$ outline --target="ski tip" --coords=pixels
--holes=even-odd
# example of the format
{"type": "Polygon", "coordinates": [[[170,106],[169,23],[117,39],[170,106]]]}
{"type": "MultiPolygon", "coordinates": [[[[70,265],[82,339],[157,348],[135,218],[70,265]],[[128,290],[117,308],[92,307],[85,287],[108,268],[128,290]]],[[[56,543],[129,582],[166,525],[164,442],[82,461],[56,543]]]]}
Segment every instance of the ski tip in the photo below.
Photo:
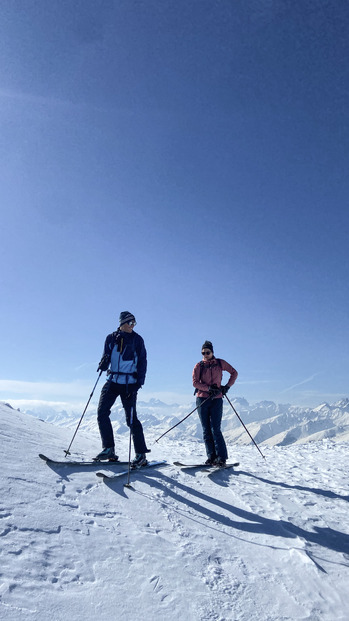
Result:
{"type": "Polygon", "coordinates": [[[47,462],[48,461],[50,461],[50,459],[44,455],[40,453],[38,456],[43,460],[47,462]]]}

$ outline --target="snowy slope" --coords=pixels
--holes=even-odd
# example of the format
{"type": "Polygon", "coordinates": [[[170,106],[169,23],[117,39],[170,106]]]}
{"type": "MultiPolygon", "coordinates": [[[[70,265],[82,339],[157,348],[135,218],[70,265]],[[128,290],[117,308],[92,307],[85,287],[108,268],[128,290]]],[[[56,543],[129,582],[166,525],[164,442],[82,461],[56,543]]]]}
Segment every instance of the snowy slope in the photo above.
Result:
{"type": "MultiPolygon", "coordinates": [[[[101,467],[48,467],[37,455],[42,452],[61,458],[71,438],[71,430],[44,422],[0,404],[1,470],[0,531],[1,559],[0,613],[4,621],[64,621],[93,621],[100,619],[135,621],[140,618],[159,621],[274,621],[278,620],[343,621],[348,619],[347,604],[349,569],[348,473],[349,461],[348,443],[325,441],[282,447],[262,447],[267,459],[261,458],[254,446],[228,446],[231,458],[238,459],[242,465],[235,471],[217,472],[209,476],[203,472],[184,472],[172,465],[156,470],[145,470],[133,475],[133,489],[125,488],[121,480],[106,484],[94,474],[101,467]]],[[[184,434],[180,440],[170,438],[152,445],[152,458],[164,457],[171,463],[174,459],[189,460],[203,459],[203,443],[184,434]]],[[[74,444],[74,457],[89,457],[96,452],[96,435],[80,431],[74,444]]],[[[120,456],[127,457],[128,435],[119,436],[120,456]]]]}

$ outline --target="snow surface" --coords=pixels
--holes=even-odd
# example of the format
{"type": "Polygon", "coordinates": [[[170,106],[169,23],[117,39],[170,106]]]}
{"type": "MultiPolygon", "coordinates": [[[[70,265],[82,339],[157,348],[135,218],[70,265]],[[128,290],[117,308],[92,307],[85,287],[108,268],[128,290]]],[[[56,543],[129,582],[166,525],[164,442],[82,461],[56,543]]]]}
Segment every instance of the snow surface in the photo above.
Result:
{"type": "MultiPolygon", "coordinates": [[[[0,404],[1,466],[0,534],[1,558],[0,615],[3,620],[94,621],[98,619],[137,621],[141,618],[150,621],[284,621],[288,620],[339,621],[348,619],[349,551],[348,488],[349,444],[328,439],[286,446],[262,446],[264,461],[253,445],[246,446],[228,441],[230,460],[241,461],[237,470],[218,471],[209,476],[203,472],[184,472],[171,464],[175,460],[191,462],[205,459],[202,440],[184,433],[155,442],[158,430],[147,437],[152,459],[166,458],[169,466],[132,473],[132,489],[124,487],[125,478],[106,483],[95,476],[101,465],[85,467],[49,466],[37,457],[40,452],[61,460],[72,436],[71,428],[54,425],[0,404]]],[[[80,430],[74,443],[72,458],[90,459],[101,446],[95,432],[80,430]]],[[[117,435],[119,457],[128,458],[128,430],[117,435]]]]}

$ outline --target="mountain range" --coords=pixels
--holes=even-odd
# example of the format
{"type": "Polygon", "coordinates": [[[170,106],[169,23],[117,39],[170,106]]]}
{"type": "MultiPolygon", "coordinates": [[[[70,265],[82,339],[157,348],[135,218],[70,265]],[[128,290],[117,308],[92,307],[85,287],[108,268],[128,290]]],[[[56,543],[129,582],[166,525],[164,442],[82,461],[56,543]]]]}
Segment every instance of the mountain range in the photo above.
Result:
{"type": "MultiPolygon", "coordinates": [[[[230,399],[233,406],[254,439],[259,444],[266,444],[272,446],[283,446],[321,440],[329,438],[339,441],[349,440],[349,399],[345,398],[332,404],[323,403],[314,408],[305,408],[288,404],[276,404],[271,401],[264,401],[250,405],[245,398],[230,399]]],[[[196,407],[194,402],[185,405],[167,404],[155,398],[147,402],[139,401],[137,405],[138,415],[142,421],[146,434],[156,438],[178,423],[196,407]]],[[[43,405],[26,409],[26,413],[59,426],[75,428],[81,416],[81,412],[73,408],[63,410],[58,407],[43,405]]],[[[229,443],[248,444],[252,442],[229,403],[225,401],[222,427],[225,437],[229,443]]],[[[194,413],[169,433],[167,437],[178,440],[184,435],[199,439],[203,436],[197,412],[194,413]]],[[[112,410],[112,419],[115,432],[121,434],[129,432],[125,423],[122,405],[118,401],[112,410]]],[[[91,403],[81,423],[81,429],[98,433],[96,417],[97,403],[91,403]]]]}

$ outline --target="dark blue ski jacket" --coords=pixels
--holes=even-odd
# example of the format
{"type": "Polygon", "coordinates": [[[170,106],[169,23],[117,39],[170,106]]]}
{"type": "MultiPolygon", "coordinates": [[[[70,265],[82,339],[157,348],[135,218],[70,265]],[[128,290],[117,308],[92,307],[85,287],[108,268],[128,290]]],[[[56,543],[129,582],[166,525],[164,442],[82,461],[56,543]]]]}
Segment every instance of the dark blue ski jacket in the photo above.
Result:
{"type": "Polygon", "coordinates": [[[147,354],[143,339],[139,334],[135,332],[129,333],[118,330],[110,334],[106,337],[103,356],[100,365],[103,360],[103,365],[102,370],[108,370],[108,380],[121,384],[137,384],[138,388],[144,385],[147,367],[147,354]]]}

